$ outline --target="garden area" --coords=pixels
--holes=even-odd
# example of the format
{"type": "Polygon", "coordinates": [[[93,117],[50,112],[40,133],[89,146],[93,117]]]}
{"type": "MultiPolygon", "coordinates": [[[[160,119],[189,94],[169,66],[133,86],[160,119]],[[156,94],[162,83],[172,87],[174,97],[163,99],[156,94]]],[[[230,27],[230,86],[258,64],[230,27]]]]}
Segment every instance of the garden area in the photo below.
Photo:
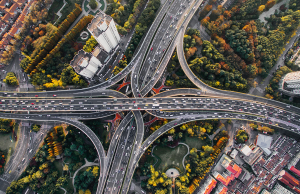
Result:
{"type": "Polygon", "coordinates": [[[64,1],[62,0],[55,0],[51,6],[49,10],[49,14],[46,20],[49,22],[50,22],[56,26],[59,26],[67,17],[76,7],[75,3],[76,4],[77,4],[81,7],[82,4],[84,0],[66,0],[66,4],[67,3],[61,11],[61,17],[60,17],[56,14],[62,7],[64,3],[64,1]]]}
{"type": "Polygon", "coordinates": [[[154,148],[152,153],[154,156],[159,158],[158,161],[154,167],[156,169],[164,172],[171,167],[176,167],[180,169],[180,172],[184,172],[184,167],[182,166],[182,162],[183,158],[188,152],[188,150],[186,146],[184,145],[179,145],[174,148],[167,147],[163,146],[157,146],[154,148]]]}
{"type": "MultiPolygon", "coordinates": [[[[176,193],[193,193],[196,188],[204,178],[209,169],[213,165],[214,161],[225,147],[228,140],[228,135],[226,131],[223,131],[217,134],[213,146],[211,141],[207,136],[207,134],[211,134],[218,129],[219,124],[219,120],[213,120],[207,121],[197,121],[184,124],[171,129],[169,131],[162,135],[152,144],[147,149],[139,162],[139,167],[135,170],[134,179],[138,180],[140,176],[147,176],[150,178],[142,180],[141,185],[146,191],[151,193],[162,192],[171,189],[172,181],[165,173],[169,168],[175,168],[180,172],[180,176],[176,178],[175,182],[176,186],[176,193]],[[187,154],[188,148],[184,145],[178,143],[186,143],[189,147],[189,153],[185,159],[184,164],[186,166],[182,166],[183,157],[187,154]],[[154,160],[151,155],[154,154],[154,160]]],[[[154,131],[158,129],[159,122],[150,127],[154,131]]],[[[165,121],[159,121],[161,125],[165,121]]],[[[165,123],[169,121],[166,120],[165,123]]]]}
{"type": "MultiPolygon", "coordinates": [[[[62,126],[56,126],[49,132],[44,140],[44,142],[36,154],[31,160],[29,164],[17,181],[13,181],[6,191],[7,194],[21,193],[28,185],[33,191],[45,194],[63,193],[60,187],[66,189],[68,193],[73,193],[74,189],[72,183],[72,177],[75,171],[81,167],[85,163],[84,158],[92,162],[98,157],[95,149],[90,142],[85,142],[89,139],[85,135],[78,133],[81,131],[76,128],[69,125],[65,130],[67,133],[66,135],[62,126]]],[[[93,178],[89,175],[83,180],[86,181],[88,180],[92,182],[97,180],[97,176],[99,175],[99,168],[92,170],[93,178]]],[[[90,187],[86,187],[78,188],[84,192],[91,193],[96,188],[90,187]]],[[[78,185],[81,185],[81,178],[80,180],[78,185]]]]}

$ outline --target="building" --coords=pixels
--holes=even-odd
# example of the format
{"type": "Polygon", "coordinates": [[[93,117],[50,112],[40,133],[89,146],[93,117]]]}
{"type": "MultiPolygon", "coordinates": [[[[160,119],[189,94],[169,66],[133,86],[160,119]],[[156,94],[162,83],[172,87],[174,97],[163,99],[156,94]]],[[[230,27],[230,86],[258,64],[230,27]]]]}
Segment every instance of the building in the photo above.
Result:
{"type": "Polygon", "coordinates": [[[100,11],[93,19],[87,28],[88,30],[101,46],[107,53],[110,53],[117,47],[120,40],[120,37],[118,32],[114,21],[112,17],[100,11]]]}
{"type": "Polygon", "coordinates": [[[294,177],[284,170],[283,170],[279,173],[279,177],[278,180],[279,180],[283,183],[290,187],[291,188],[295,187],[299,187],[300,183],[299,180],[298,180],[294,177]]]}
{"type": "Polygon", "coordinates": [[[210,194],[211,192],[215,187],[217,183],[217,182],[213,177],[209,175],[205,182],[204,183],[201,187],[201,188],[197,194],[210,194]]]}
{"type": "Polygon", "coordinates": [[[222,184],[218,183],[216,188],[214,194],[227,194],[228,192],[228,188],[226,187],[222,184]]]}
{"type": "Polygon", "coordinates": [[[298,153],[291,161],[288,165],[288,167],[287,165],[288,169],[300,177],[300,169],[299,171],[300,167],[300,161],[299,163],[300,159],[300,153],[298,153]]]}
{"type": "Polygon", "coordinates": [[[293,96],[299,96],[300,94],[300,71],[296,71],[298,72],[293,72],[289,73],[282,77],[282,78],[279,83],[279,90],[288,95],[293,96]]]}
{"type": "Polygon", "coordinates": [[[70,63],[71,67],[72,66],[76,73],[89,79],[92,79],[97,71],[102,67],[102,65],[98,58],[96,57],[91,53],[86,53],[85,51],[81,50],[80,50],[77,55],[75,55],[73,59],[70,63]]]}
{"type": "Polygon", "coordinates": [[[220,172],[215,171],[211,174],[215,177],[216,180],[220,181],[223,185],[228,186],[230,182],[236,178],[238,178],[242,172],[242,168],[241,168],[230,159],[227,155],[222,155],[224,156],[220,159],[220,163],[222,167],[226,169],[226,170],[222,172],[222,174],[218,173],[220,172]]]}
{"type": "Polygon", "coordinates": [[[23,23],[26,15],[28,14],[30,6],[34,3],[34,0],[0,0],[0,53],[0,58],[2,54],[2,53],[9,48],[14,40],[14,35],[19,33],[19,32],[23,26],[23,23]]]}
{"type": "Polygon", "coordinates": [[[270,136],[265,135],[261,134],[258,134],[257,137],[256,141],[256,145],[262,148],[262,149],[266,155],[270,155],[271,154],[270,147],[271,149],[271,145],[273,138],[270,136]]]}
{"type": "Polygon", "coordinates": [[[280,185],[281,184],[276,183],[276,185],[274,187],[271,191],[272,194],[294,194],[292,192],[280,185]]]}
{"type": "Polygon", "coordinates": [[[262,194],[272,194],[270,192],[265,189],[263,189],[261,193],[262,194]]]}
{"type": "Polygon", "coordinates": [[[252,145],[250,145],[250,147],[247,145],[245,145],[240,149],[239,150],[241,153],[240,159],[241,158],[247,163],[250,165],[253,165],[258,158],[264,153],[262,149],[258,146],[252,145]]]}

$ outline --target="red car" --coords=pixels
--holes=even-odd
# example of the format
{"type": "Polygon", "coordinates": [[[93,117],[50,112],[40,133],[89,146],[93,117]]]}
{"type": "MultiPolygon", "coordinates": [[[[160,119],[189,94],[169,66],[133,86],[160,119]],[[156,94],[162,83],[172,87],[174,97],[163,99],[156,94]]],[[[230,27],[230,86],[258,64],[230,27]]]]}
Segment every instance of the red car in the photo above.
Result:
{"type": "Polygon", "coordinates": [[[152,52],[153,48],[152,46],[151,50],[152,52]]]}
{"type": "Polygon", "coordinates": [[[53,95],[53,97],[56,97],[58,95],[53,95]]]}
{"type": "Polygon", "coordinates": [[[30,103],[33,105],[34,105],[34,103],[30,103]]]}
{"type": "Polygon", "coordinates": [[[35,95],[35,97],[38,97],[38,95],[35,95]]]}

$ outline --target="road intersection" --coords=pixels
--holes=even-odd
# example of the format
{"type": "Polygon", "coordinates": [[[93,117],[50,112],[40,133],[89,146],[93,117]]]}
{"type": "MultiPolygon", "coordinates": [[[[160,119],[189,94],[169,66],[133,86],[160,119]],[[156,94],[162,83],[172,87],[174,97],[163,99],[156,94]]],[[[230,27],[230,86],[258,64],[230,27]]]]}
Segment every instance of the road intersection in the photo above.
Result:
{"type": "Polygon", "coordinates": [[[246,94],[220,90],[208,86],[195,76],[189,68],[183,52],[183,38],[187,25],[202,2],[202,0],[188,0],[184,1],[174,0],[165,2],[147,33],[140,47],[133,59],[121,73],[104,82],[85,89],[67,90],[44,92],[29,92],[23,93],[1,92],[0,117],[23,120],[46,121],[57,121],[70,124],[77,127],[90,138],[97,151],[100,165],[100,174],[96,193],[128,193],[133,174],[139,160],[147,148],[158,138],[170,129],[190,121],[210,119],[234,119],[255,121],[275,126],[296,133],[300,133],[300,109],[280,102],[246,94]],[[186,75],[200,89],[180,89],[167,91],[148,98],[144,98],[162,76],[176,46],[179,61],[186,75]],[[114,134],[107,154],[100,141],[90,128],[78,120],[102,118],[120,111],[129,111],[114,134]],[[140,110],[144,110],[151,114],[161,118],[176,119],[159,128],[144,141],[144,124],[140,110]],[[130,98],[119,92],[107,89],[117,83],[131,72],[131,87],[135,98],[130,98]]]}

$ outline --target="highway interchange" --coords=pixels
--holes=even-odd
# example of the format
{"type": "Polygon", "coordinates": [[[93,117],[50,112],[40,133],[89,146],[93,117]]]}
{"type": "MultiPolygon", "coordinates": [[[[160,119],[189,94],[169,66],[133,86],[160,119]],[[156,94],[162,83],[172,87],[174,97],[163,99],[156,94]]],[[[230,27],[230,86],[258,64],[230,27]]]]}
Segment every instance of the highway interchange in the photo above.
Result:
{"type": "Polygon", "coordinates": [[[127,193],[129,189],[131,180],[138,161],[148,146],[164,133],[174,127],[193,120],[217,119],[238,119],[255,121],[282,128],[300,134],[300,113],[299,108],[275,101],[245,94],[220,90],[207,86],[192,73],[184,57],[183,46],[183,38],[185,30],[190,20],[203,0],[187,0],[183,1],[175,0],[168,0],[162,6],[153,23],[144,38],[138,50],[132,60],[122,72],[107,81],[91,87],[83,89],[42,92],[29,92],[25,93],[1,92],[0,117],[23,120],[46,121],[58,121],[76,126],[90,138],[98,153],[100,166],[100,174],[97,193],[127,193]],[[176,46],[179,61],[187,77],[200,89],[177,89],[164,92],[148,98],[144,98],[162,76],[176,46]],[[112,139],[108,152],[106,153],[100,141],[91,129],[78,120],[103,118],[114,114],[119,111],[129,111],[118,127],[112,139]],[[141,113],[142,109],[159,118],[174,119],[153,133],[143,143],[144,133],[144,125],[141,113]],[[134,98],[130,98],[119,92],[107,89],[121,80],[131,72],[131,85],[134,98]]]}

